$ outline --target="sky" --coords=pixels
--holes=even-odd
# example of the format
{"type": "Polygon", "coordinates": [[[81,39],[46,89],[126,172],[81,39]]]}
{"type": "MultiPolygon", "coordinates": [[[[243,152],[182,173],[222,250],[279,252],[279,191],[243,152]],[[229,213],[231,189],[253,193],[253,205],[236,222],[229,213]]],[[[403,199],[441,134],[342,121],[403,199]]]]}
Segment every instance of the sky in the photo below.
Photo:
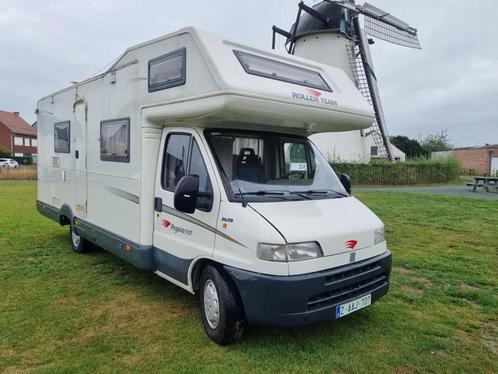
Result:
{"type": "MultiPolygon", "coordinates": [[[[264,0],[238,1],[218,0],[200,1],[143,0],[139,1],[82,0],[74,1],[0,0],[0,109],[19,112],[30,123],[35,121],[36,100],[42,97],[101,71],[128,47],[189,25],[210,31],[263,48],[271,48],[271,25],[289,29],[296,15],[298,0],[264,0]]],[[[423,50],[403,48],[378,40],[371,49],[389,134],[406,136],[419,139],[444,128],[448,130],[450,140],[456,147],[498,143],[498,0],[482,0],[474,2],[466,0],[413,1],[387,0],[370,0],[373,4],[416,27],[423,50]]]]}

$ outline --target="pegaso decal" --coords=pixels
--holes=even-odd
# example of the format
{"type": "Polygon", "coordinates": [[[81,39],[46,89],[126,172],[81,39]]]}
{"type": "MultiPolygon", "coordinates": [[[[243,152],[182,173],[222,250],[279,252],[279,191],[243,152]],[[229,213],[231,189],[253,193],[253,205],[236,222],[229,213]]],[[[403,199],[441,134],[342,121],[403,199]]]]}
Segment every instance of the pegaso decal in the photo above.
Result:
{"type": "Polygon", "coordinates": [[[165,229],[169,229],[173,231],[176,234],[180,233],[188,236],[191,236],[193,231],[192,230],[177,226],[176,226],[169,221],[165,219],[162,220],[162,225],[165,229]]]}
{"type": "Polygon", "coordinates": [[[316,103],[333,106],[337,106],[338,105],[337,101],[326,97],[322,97],[322,92],[318,90],[312,89],[305,89],[306,93],[292,91],[292,98],[295,100],[309,102],[316,103]]]}
{"type": "MultiPolygon", "coordinates": [[[[248,249],[248,247],[222,232],[199,220],[184,213],[180,212],[173,208],[169,207],[165,205],[162,205],[162,211],[172,216],[177,217],[190,223],[203,228],[216,234],[232,242],[242,246],[248,249]]],[[[194,232],[191,230],[185,229],[175,226],[168,220],[165,219],[161,221],[164,228],[168,229],[171,225],[171,229],[177,232],[181,232],[187,235],[190,235],[194,232]]],[[[229,217],[225,217],[226,222],[222,222],[227,225],[230,219],[233,221],[233,219],[229,217]]]]}

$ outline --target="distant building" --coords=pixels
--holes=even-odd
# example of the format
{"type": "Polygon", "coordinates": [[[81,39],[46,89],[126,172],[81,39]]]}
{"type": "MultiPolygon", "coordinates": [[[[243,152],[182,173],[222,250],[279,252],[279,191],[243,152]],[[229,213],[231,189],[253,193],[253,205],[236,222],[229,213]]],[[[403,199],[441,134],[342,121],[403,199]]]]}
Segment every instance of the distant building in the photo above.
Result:
{"type": "MultiPolygon", "coordinates": [[[[362,163],[368,163],[372,159],[380,158],[379,146],[375,142],[371,132],[366,133],[355,130],[356,131],[337,132],[333,132],[316,134],[311,136],[311,140],[315,143],[321,152],[331,161],[362,163]]],[[[405,161],[406,156],[403,152],[390,143],[390,147],[395,161],[405,161]]]]}
{"type": "Polygon", "coordinates": [[[7,149],[11,154],[11,156],[33,156],[36,160],[37,152],[37,132],[36,128],[32,128],[20,115],[19,112],[9,112],[0,110],[0,145],[7,149]]]}
{"type": "MultiPolygon", "coordinates": [[[[368,135],[366,138],[370,153],[370,159],[378,159],[379,157],[379,151],[378,146],[371,135],[368,135]]],[[[395,146],[389,141],[389,145],[394,161],[399,162],[404,162],[406,159],[406,154],[398,148],[395,146]]]]}
{"type": "Polygon", "coordinates": [[[434,152],[432,154],[432,158],[453,157],[459,160],[463,170],[472,172],[478,174],[494,174],[498,173],[498,144],[493,145],[487,144],[483,146],[454,148],[452,151],[434,152]]]}
{"type": "Polygon", "coordinates": [[[400,162],[406,161],[406,154],[401,150],[395,146],[391,143],[389,143],[391,148],[392,154],[395,161],[402,161],[400,162]]]}

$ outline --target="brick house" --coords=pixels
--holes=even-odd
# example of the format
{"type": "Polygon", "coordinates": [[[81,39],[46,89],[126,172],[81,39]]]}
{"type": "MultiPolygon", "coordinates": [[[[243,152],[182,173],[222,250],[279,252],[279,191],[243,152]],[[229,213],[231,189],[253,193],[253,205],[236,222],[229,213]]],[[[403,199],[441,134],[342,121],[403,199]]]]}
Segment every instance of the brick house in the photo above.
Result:
{"type": "Polygon", "coordinates": [[[0,110],[0,145],[7,149],[11,154],[11,156],[33,156],[36,160],[37,152],[37,130],[29,125],[19,114],[18,112],[9,112],[0,110]]]}
{"type": "Polygon", "coordinates": [[[486,174],[486,175],[498,173],[498,144],[492,145],[486,144],[485,146],[479,147],[473,147],[455,148],[452,153],[454,157],[460,161],[463,170],[471,171],[481,175],[486,174]]]}

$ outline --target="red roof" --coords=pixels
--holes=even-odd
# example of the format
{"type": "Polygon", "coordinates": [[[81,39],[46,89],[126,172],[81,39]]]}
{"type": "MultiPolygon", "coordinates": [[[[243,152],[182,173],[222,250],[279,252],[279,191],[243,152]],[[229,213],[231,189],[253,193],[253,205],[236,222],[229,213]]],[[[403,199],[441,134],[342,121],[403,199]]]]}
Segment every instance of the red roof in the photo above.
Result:
{"type": "Polygon", "coordinates": [[[33,128],[17,113],[9,112],[0,110],[0,123],[6,126],[12,133],[28,135],[32,135],[37,136],[37,130],[33,128]]]}

